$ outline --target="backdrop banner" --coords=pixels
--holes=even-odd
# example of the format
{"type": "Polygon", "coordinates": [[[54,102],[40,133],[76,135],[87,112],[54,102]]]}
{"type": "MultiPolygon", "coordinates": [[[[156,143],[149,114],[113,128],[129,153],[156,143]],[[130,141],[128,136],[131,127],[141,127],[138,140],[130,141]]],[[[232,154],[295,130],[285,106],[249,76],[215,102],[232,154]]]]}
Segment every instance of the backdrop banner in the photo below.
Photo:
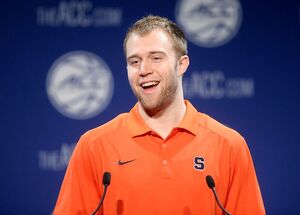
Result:
{"type": "Polygon", "coordinates": [[[2,2],[0,7],[1,99],[1,135],[0,166],[2,170],[0,200],[0,214],[52,214],[69,159],[78,140],[83,133],[108,121],[123,112],[128,112],[136,102],[128,83],[125,58],[123,52],[123,39],[129,26],[138,19],[149,14],[165,16],[176,22],[184,31],[188,40],[188,47],[191,63],[183,79],[185,98],[190,100],[200,112],[204,112],[226,125],[235,129],[245,137],[253,157],[267,213],[271,215],[291,214],[300,214],[299,196],[300,192],[300,157],[300,133],[299,129],[300,89],[300,2],[295,0],[281,1],[268,0],[259,2],[235,0],[170,0],[166,1],[150,0],[143,1],[135,0],[79,0],[23,1],[12,0],[2,2]]]}

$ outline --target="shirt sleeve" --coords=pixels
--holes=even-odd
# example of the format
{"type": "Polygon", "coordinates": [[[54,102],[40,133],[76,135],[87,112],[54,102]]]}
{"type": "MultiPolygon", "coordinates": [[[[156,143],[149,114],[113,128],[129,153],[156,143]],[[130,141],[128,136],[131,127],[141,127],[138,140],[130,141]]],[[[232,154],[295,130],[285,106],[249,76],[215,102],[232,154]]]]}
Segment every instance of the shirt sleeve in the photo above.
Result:
{"type": "Polygon", "coordinates": [[[260,190],[258,182],[256,175],[254,166],[251,155],[246,143],[243,138],[237,148],[236,153],[232,160],[231,178],[229,188],[229,192],[227,197],[227,201],[225,205],[225,208],[234,215],[264,215],[266,214],[260,190]]]}
{"type": "MultiPolygon", "coordinates": [[[[97,206],[99,201],[102,187],[98,185],[100,180],[99,176],[100,172],[96,169],[95,160],[91,151],[87,144],[87,142],[84,137],[81,137],[74,150],[67,168],[66,172],[60,191],[53,214],[56,215],[91,214],[97,206]]],[[[100,211],[99,214],[103,214],[100,211]]]]}

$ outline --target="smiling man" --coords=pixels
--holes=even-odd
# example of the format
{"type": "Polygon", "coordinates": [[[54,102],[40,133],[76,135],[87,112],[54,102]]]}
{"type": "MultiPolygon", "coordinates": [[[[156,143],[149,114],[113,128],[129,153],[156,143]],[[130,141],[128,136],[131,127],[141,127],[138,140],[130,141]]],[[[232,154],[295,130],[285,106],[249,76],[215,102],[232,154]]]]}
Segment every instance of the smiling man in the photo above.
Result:
{"type": "Polygon", "coordinates": [[[223,214],[205,180],[206,176],[210,175],[214,178],[220,202],[229,211],[233,214],[248,215],[252,214],[263,215],[265,211],[250,152],[243,137],[233,130],[225,126],[208,116],[197,111],[189,101],[184,100],[182,82],[182,78],[189,65],[189,58],[187,54],[187,43],[183,33],[176,24],[165,18],[157,16],[147,16],[136,22],[127,32],[124,42],[124,51],[127,63],[127,68],[129,83],[138,101],[129,113],[124,113],[107,123],[89,131],[82,136],[75,149],[68,167],[57,202],[54,214],[91,214],[97,206],[103,193],[102,178],[103,173],[107,171],[111,173],[112,179],[105,201],[97,214],[113,215],[117,214],[128,215],[160,215],[223,214]]]}
{"type": "MultiPolygon", "coordinates": [[[[176,49],[186,49],[186,42],[182,41],[180,45],[176,44],[172,40],[172,35],[170,35],[162,28],[157,28],[147,32],[134,32],[134,28],[129,32],[125,41],[124,47],[127,60],[127,64],[128,76],[131,87],[138,100],[138,109],[144,121],[163,138],[166,138],[172,129],[177,126],[183,117],[186,109],[183,98],[182,83],[182,77],[189,64],[189,59],[185,52],[177,54],[175,46],[183,46],[176,49]]],[[[149,22],[149,27],[152,25],[149,22]]]]}

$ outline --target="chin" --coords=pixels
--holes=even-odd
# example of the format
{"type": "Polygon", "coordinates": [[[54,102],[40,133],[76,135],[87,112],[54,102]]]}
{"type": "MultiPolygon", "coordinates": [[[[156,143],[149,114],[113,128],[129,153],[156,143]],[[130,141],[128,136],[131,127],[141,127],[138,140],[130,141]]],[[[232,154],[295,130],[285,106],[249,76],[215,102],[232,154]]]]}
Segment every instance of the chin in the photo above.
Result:
{"type": "Polygon", "coordinates": [[[139,100],[140,103],[145,112],[150,116],[152,116],[158,113],[165,108],[166,105],[165,102],[161,101],[151,101],[139,100]]]}

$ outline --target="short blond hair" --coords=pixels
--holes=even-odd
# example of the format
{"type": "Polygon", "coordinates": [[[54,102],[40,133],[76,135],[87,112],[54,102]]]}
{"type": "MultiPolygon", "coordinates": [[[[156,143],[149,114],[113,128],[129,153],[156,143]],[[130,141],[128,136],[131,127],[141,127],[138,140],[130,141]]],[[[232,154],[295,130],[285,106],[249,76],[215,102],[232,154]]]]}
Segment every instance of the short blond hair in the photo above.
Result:
{"type": "Polygon", "coordinates": [[[177,52],[177,57],[180,57],[184,55],[187,55],[187,42],[184,33],[175,23],[168,19],[164,17],[149,15],[137,21],[130,27],[126,34],[123,44],[123,50],[126,57],[126,48],[127,42],[130,36],[134,33],[138,34],[139,35],[144,35],[151,32],[152,30],[159,29],[163,30],[165,32],[171,37],[176,54],[177,52]]]}

